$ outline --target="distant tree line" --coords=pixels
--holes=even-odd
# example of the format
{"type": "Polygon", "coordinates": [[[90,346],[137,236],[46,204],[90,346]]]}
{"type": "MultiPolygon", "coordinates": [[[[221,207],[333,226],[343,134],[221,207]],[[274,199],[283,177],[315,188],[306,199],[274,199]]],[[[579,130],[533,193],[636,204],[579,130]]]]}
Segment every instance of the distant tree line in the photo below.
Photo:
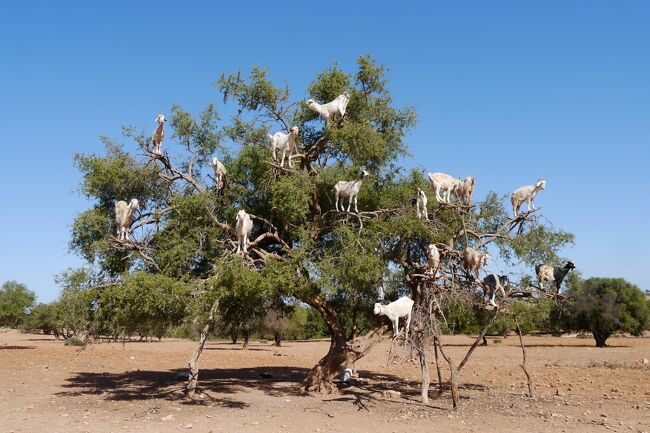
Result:
{"type": "MultiPolygon", "coordinates": [[[[115,340],[126,338],[146,339],[168,337],[195,338],[199,331],[191,319],[197,306],[192,303],[189,288],[171,278],[145,273],[135,273],[120,285],[101,287],[92,283],[93,276],[87,269],[62,273],[57,279],[63,290],[55,302],[36,304],[35,293],[16,281],[5,281],[0,290],[0,326],[53,335],[59,338],[84,337],[92,328],[92,334],[115,340]]],[[[523,333],[543,333],[560,334],[570,332],[591,333],[598,347],[604,347],[608,338],[614,334],[623,332],[638,336],[650,327],[650,297],[636,286],[622,279],[604,278],[582,279],[576,275],[570,279],[566,293],[571,302],[556,304],[550,299],[538,299],[533,303],[521,302],[513,303],[505,314],[501,314],[490,330],[491,335],[506,335],[519,324],[523,333]]],[[[261,292],[251,290],[249,294],[240,290],[236,299],[223,298],[219,315],[220,326],[215,336],[247,345],[251,338],[264,339],[280,346],[283,341],[324,338],[328,336],[327,327],[321,316],[314,308],[290,299],[272,301],[256,295],[261,292]]],[[[445,312],[444,332],[451,334],[476,334],[488,318],[489,311],[459,302],[446,305],[445,312]]],[[[368,302],[355,312],[342,308],[342,321],[348,324],[355,320],[357,332],[362,333],[372,328],[377,319],[371,315],[372,306],[368,302]]]]}

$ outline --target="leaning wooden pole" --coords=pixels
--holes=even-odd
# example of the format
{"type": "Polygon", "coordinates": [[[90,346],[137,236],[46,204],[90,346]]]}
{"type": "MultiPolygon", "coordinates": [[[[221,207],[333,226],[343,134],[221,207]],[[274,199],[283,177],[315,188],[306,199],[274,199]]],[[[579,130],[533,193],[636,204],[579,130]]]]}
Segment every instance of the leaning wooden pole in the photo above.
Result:
{"type": "Polygon", "coordinates": [[[450,388],[453,410],[456,410],[458,406],[458,370],[454,363],[451,355],[447,355],[441,338],[441,334],[435,314],[431,314],[431,318],[434,332],[434,341],[440,351],[443,358],[448,364],[450,371],[450,388]]]}
{"type": "Polygon", "coordinates": [[[214,326],[214,317],[219,304],[219,299],[217,298],[210,309],[207,322],[202,331],[200,337],[198,344],[189,362],[188,362],[190,371],[187,385],[186,386],[186,393],[188,397],[192,398],[195,394],[198,381],[199,368],[198,367],[198,361],[203,351],[206,341],[214,326]]]}
{"type": "Polygon", "coordinates": [[[444,390],[444,385],[443,387],[441,368],[439,362],[437,337],[434,337],[434,353],[437,373],[438,381],[438,394],[442,394],[444,390]]]}
{"type": "Polygon", "coordinates": [[[467,363],[473,352],[482,340],[485,335],[496,319],[497,315],[501,308],[496,308],[493,313],[493,314],[481,331],[479,335],[476,338],[473,344],[468,351],[464,358],[461,362],[458,367],[458,371],[460,371],[466,363],[467,363]]]}
{"type": "Polygon", "coordinates": [[[527,384],[529,393],[528,395],[532,398],[534,395],[534,384],[532,378],[527,369],[526,360],[526,349],[524,344],[521,330],[518,322],[516,319],[515,324],[516,322],[517,333],[519,338],[520,346],[522,350],[523,361],[520,365],[524,372],[527,380],[527,384]]]}

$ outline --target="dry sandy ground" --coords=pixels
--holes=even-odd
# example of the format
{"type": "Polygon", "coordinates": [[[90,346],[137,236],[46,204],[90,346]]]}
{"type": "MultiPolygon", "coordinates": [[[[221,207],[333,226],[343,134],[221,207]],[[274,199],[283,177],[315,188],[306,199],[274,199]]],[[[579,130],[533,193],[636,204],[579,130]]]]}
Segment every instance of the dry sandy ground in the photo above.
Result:
{"type": "MultiPolygon", "coordinates": [[[[187,402],[178,395],[183,384],[176,379],[176,373],[184,367],[196,343],[171,339],[158,343],[96,344],[81,352],[46,336],[0,330],[0,433],[9,432],[249,432],[493,432],[589,432],[593,431],[650,432],[650,366],[642,361],[650,358],[650,339],[616,338],[608,341],[613,347],[596,349],[591,340],[545,337],[526,337],[530,370],[536,383],[536,398],[527,398],[517,338],[492,339],[487,347],[479,347],[461,374],[461,408],[452,413],[447,393],[436,399],[435,382],[432,386],[432,404],[426,407],[418,403],[419,366],[405,361],[387,364],[390,342],[382,343],[356,365],[361,375],[335,396],[303,396],[296,391],[301,378],[327,350],[327,342],[289,342],[280,348],[256,342],[247,350],[222,342],[210,342],[201,360],[201,384],[208,398],[200,403],[187,402]],[[381,397],[381,389],[401,390],[403,398],[393,399],[381,397]]],[[[459,360],[473,340],[459,336],[445,338],[452,356],[459,360]]]]}

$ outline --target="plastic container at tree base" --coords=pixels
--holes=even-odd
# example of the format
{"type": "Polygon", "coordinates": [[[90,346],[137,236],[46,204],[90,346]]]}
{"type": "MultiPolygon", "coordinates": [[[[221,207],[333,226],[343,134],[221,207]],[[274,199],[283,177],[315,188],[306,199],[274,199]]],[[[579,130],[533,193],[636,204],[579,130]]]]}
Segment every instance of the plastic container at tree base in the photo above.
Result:
{"type": "Polygon", "coordinates": [[[346,368],[343,372],[341,376],[341,382],[346,382],[352,377],[352,373],[353,373],[351,368],[346,368]]]}

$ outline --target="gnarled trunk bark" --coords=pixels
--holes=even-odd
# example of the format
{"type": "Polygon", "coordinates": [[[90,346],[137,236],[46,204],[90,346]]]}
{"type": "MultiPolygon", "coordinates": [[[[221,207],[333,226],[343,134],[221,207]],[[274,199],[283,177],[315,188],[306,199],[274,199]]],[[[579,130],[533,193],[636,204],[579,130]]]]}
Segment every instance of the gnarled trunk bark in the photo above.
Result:
{"type": "Polygon", "coordinates": [[[318,296],[313,296],[307,300],[310,305],[318,310],[326,323],[331,336],[330,347],[327,353],[307,375],[302,384],[303,391],[327,394],[337,393],[338,390],[333,380],[347,368],[352,368],[355,362],[366,354],[374,344],[381,340],[388,327],[382,326],[369,332],[365,335],[355,339],[354,343],[346,341],[346,334],[344,329],[340,324],[338,314],[324,299],[318,296]]]}
{"type": "Polygon", "coordinates": [[[592,332],[593,335],[596,342],[596,347],[602,348],[607,347],[606,342],[609,336],[605,334],[597,332],[592,332]]]}
{"type": "Polygon", "coordinates": [[[341,325],[336,311],[322,298],[318,296],[313,296],[308,301],[310,305],[317,309],[323,318],[327,326],[331,336],[331,341],[329,351],[308,374],[303,382],[303,389],[308,392],[315,392],[327,394],[336,393],[338,390],[332,380],[347,367],[350,349],[346,341],[346,335],[341,325]]]}
{"type": "Polygon", "coordinates": [[[347,368],[348,362],[352,363],[353,361],[350,356],[350,349],[345,340],[345,335],[332,336],[330,347],[328,352],[308,374],[303,383],[304,390],[308,392],[315,392],[325,394],[331,394],[339,392],[333,380],[347,368]]]}

